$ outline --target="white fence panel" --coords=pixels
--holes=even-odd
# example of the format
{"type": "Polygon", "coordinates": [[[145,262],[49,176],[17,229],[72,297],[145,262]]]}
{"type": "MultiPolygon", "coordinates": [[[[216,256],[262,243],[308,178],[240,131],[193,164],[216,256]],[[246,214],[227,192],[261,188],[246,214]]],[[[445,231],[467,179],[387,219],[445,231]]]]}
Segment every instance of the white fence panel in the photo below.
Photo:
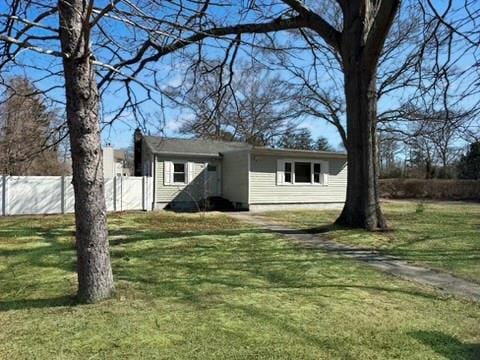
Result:
{"type": "Polygon", "coordinates": [[[143,178],[138,177],[136,178],[123,178],[123,181],[121,183],[121,190],[120,194],[121,198],[121,204],[122,208],[120,210],[126,209],[130,210],[139,209],[143,209],[143,178]]]}
{"type": "Polygon", "coordinates": [[[74,206],[75,204],[74,190],[71,176],[66,176],[64,179],[64,212],[67,213],[73,213],[75,210],[74,206]]]}
{"type": "Polygon", "coordinates": [[[114,178],[106,178],[104,179],[105,183],[105,195],[107,211],[115,211],[114,196],[115,196],[114,191],[114,178]]]}
{"type": "MultiPolygon", "coordinates": [[[[0,177],[0,215],[41,214],[68,213],[74,212],[74,192],[72,182],[72,177],[48,176],[24,176],[14,177],[8,176],[0,177]]],[[[143,177],[118,177],[105,179],[105,192],[107,211],[146,210],[151,210],[152,206],[153,182],[152,178],[143,177]]]]}
{"type": "Polygon", "coordinates": [[[61,198],[62,200],[61,185],[61,177],[39,176],[34,177],[8,177],[7,201],[9,214],[48,214],[61,213],[62,209],[61,198]]]}

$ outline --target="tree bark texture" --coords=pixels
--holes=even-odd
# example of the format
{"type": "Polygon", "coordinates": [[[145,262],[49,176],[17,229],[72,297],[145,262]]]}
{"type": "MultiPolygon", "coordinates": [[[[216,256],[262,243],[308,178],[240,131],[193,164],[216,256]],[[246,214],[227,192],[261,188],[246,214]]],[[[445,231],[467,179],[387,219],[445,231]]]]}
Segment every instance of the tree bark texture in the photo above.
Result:
{"type": "Polygon", "coordinates": [[[70,135],[75,203],[76,238],[78,285],[78,298],[80,302],[92,303],[110,297],[114,290],[114,286],[110,260],[104,188],[102,152],[100,138],[100,128],[98,119],[99,97],[94,68],[91,59],[89,36],[90,32],[88,22],[90,10],[89,2],[84,0],[59,0],[60,30],[60,40],[64,55],[63,62],[66,96],[67,119],[70,135]]]}
{"type": "Polygon", "coordinates": [[[348,163],[348,171],[346,203],[340,216],[337,220],[338,224],[354,227],[359,227],[371,230],[382,228],[386,228],[386,223],[380,207],[378,189],[378,179],[379,173],[377,157],[376,120],[377,111],[376,107],[377,101],[376,96],[375,77],[369,76],[367,71],[362,71],[361,67],[353,66],[345,71],[345,90],[347,110],[348,153],[347,157],[348,163]]]}
{"type": "Polygon", "coordinates": [[[376,73],[381,51],[398,6],[399,2],[392,0],[384,0],[378,8],[374,9],[374,2],[367,0],[357,0],[345,3],[344,26],[340,42],[340,51],[343,67],[345,87],[347,128],[348,172],[346,201],[342,212],[336,223],[344,226],[364,228],[370,230],[385,229],[387,225],[380,206],[378,190],[379,171],[376,128],[377,116],[376,73]]]}

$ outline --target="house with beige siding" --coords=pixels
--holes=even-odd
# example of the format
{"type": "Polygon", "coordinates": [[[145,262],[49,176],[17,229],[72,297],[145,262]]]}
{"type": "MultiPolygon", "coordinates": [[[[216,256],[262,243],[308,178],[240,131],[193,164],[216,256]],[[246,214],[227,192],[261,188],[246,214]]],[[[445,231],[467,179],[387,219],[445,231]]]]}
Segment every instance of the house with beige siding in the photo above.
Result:
{"type": "Polygon", "coordinates": [[[144,136],[137,130],[135,136],[135,176],[153,176],[153,209],[195,209],[200,204],[210,199],[228,201],[232,208],[259,211],[276,209],[317,208],[336,208],[344,204],[346,193],[347,173],[346,154],[337,152],[280,149],[254,146],[245,143],[195,139],[178,139],[144,136]]]}

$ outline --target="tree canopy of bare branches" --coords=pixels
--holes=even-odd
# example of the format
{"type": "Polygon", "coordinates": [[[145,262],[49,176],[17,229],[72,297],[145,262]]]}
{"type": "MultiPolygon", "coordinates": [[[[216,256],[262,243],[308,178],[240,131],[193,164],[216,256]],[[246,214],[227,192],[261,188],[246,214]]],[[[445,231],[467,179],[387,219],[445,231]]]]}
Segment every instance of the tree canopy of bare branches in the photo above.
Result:
{"type": "Polygon", "coordinates": [[[228,79],[228,84],[219,84],[218,80],[220,68],[217,63],[203,65],[199,70],[201,74],[196,78],[192,78],[187,82],[183,82],[179,88],[172,88],[169,94],[171,98],[178,98],[178,104],[184,110],[178,118],[182,125],[180,132],[200,137],[232,141],[241,141],[257,145],[274,145],[275,141],[282,135],[290,132],[300,124],[302,119],[297,108],[297,102],[288,85],[277,76],[273,76],[263,67],[258,64],[250,65],[242,64],[236,69],[234,78],[228,79]]]}

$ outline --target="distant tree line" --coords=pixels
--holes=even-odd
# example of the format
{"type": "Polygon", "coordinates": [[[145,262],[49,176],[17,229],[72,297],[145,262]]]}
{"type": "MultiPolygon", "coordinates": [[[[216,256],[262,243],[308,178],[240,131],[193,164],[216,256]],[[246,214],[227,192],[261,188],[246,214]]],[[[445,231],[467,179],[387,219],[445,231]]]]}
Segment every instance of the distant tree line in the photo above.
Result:
{"type": "Polygon", "coordinates": [[[455,112],[448,114],[444,112],[434,112],[432,113],[416,113],[415,118],[411,117],[405,127],[384,129],[379,133],[379,154],[380,176],[384,178],[398,178],[451,179],[455,178],[466,179],[480,179],[480,152],[479,137],[476,130],[475,124],[479,124],[477,118],[467,113],[455,112]]]}
{"type": "Polygon", "coordinates": [[[64,135],[61,122],[56,113],[46,102],[44,98],[30,81],[23,77],[14,77],[9,80],[7,89],[0,99],[0,174],[5,175],[27,176],[32,175],[62,175],[68,172],[68,168],[61,159],[61,148],[64,135]]]}
{"type": "Polygon", "coordinates": [[[306,150],[327,151],[334,151],[333,147],[329,143],[327,138],[321,136],[316,139],[314,139],[310,130],[306,128],[298,128],[300,129],[291,132],[285,133],[280,137],[275,146],[279,148],[292,149],[306,150]]]}

